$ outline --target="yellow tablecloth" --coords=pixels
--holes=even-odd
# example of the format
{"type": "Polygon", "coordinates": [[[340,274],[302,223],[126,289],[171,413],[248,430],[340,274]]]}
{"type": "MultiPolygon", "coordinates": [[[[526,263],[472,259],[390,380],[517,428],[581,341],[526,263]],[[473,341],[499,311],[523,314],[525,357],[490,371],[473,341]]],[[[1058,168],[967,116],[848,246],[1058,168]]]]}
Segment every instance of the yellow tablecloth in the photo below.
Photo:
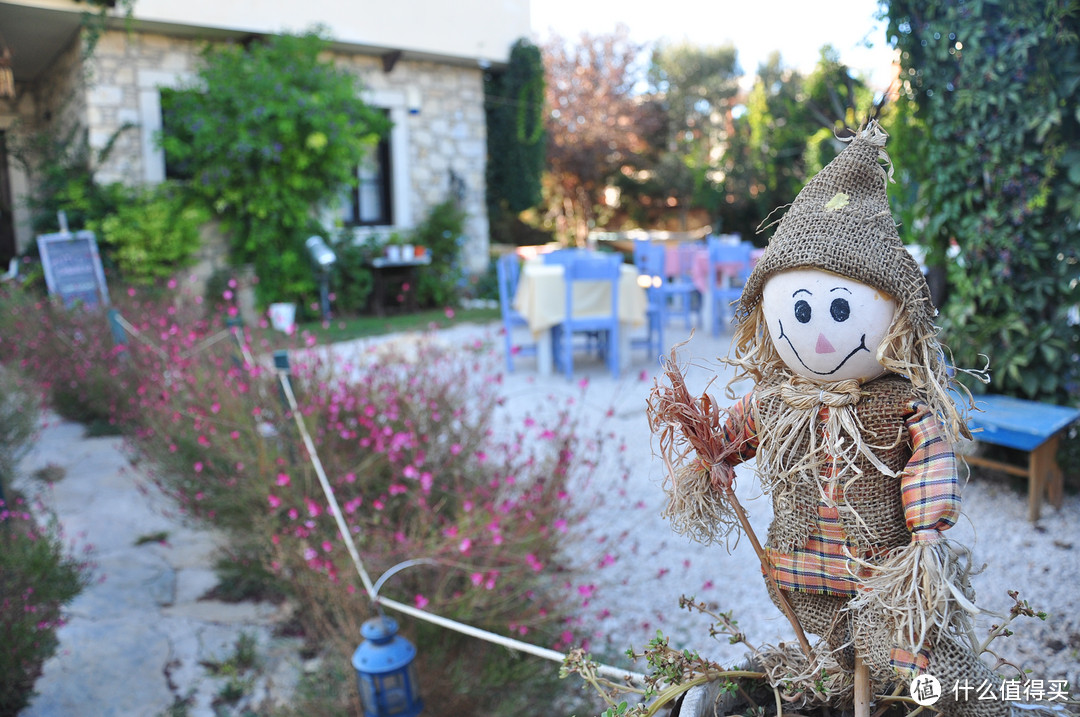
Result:
{"type": "MultiPolygon", "coordinates": [[[[523,265],[514,302],[514,308],[525,317],[531,331],[535,334],[548,330],[562,322],[566,316],[566,291],[563,266],[543,263],[539,261],[528,261],[523,265]]],[[[618,310],[620,323],[638,326],[644,323],[647,310],[647,297],[644,289],[637,284],[638,270],[627,264],[622,266],[618,290],[618,310]]],[[[604,315],[610,312],[611,299],[609,283],[583,281],[575,283],[572,300],[574,316],[604,315]]]]}

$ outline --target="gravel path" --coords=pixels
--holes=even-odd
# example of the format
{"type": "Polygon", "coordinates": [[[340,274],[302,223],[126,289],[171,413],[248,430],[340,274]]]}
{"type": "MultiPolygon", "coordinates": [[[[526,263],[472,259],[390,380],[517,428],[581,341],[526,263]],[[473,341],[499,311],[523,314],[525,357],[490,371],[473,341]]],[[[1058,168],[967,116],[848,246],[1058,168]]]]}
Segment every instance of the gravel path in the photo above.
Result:
{"type": "MultiPolygon", "coordinates": [[[[582,425],[612,433],[606,463],[593,477],[591,490],[602,492],[604,504],[589,513],[582,539],[572,547],[577,564],[593,568],[579,587],[582,623],[593,631],[592,654],[615,663],[628,646],[640,648],[661,629],[675,644],[726,663],[742,660],[746,647],[709,638],[710,617],[678,608],[680,594],[692,595],[723,611],[731,611],[753,645],[794,639],[789,625],[768,598],[756,557],[749,543],[701,545],[676,535],[659,515],[664,505],[662,465],[654,453],[645,412],[646,398],[660,367],[636,350],[631,370],[616,381],[598,363],[577,365],[574,382],[563,377],[537,378],[529,359],[519,359],[520,369],[505,380],[506,422],[513,425],[544,399],[552,396],[576,401],[582,425]],[[623,442],[626,451],[610,450],[623,442]],[[579,379],[589,379],[584,391],[579,379]]],[[[986,567],[972,579],[979,607],[987,612],[976,620],[980,637],[1014,604],[1006,592],[1014,589],[1036,609],[1049,613],[1046,621],[1020,618],[1012,624],[1016,634],[994,641],[993,648],[1000,656],[1028,668],[1033,679],[1080,681],[1080,495],[1068,494],[1060,511],[1044,505],[1043,516],[1035,525],[1026,520],[1026,486],[997,474],[975,471],[963,491],[964,518],[946,535],[973,550],[975,564],[986,567]]],[[[700,393],[718,375],[709,392],[725,406],[724,387],[731,373],[715,359],[728,353],[729,334],[714,339],[706,333],[697,335],[679,352],[689,365],[687,377],[690,390],[700,393]]],[[[737,470],[737,493],[759,535],[764,535],[772,515],[749,464],[737,470]]],[[[680,341],[679,330],[668,330],[667,340],[680,341]]]]}

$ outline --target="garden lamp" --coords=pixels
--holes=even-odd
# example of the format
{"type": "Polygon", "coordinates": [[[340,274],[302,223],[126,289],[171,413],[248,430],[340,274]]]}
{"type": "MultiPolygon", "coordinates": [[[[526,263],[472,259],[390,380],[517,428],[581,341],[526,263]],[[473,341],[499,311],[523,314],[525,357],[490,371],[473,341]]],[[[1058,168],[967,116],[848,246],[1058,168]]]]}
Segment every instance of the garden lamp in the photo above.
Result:
{"type": "Polygon", "coordinates": [[[421,713],[424,705],[420,697],[415,665],[416,649],[409,641],[397,634],[398,624],[391,618],[380,614],[364,622],[361,628],[361,633],[365,640],[353,654],[352,663],[357,673],[359,689],[364,717],[415,717],[421,713]]]}
{"type": "Polygon", "coordinates": [[[312,234],[305,243],[312,260],[319,270],[320,278],[320,288],[321,310],[324,319],[329,317],[330,310],[329,305],[329,272],[337,260],[336,255],[320,236],[312,234]]]}

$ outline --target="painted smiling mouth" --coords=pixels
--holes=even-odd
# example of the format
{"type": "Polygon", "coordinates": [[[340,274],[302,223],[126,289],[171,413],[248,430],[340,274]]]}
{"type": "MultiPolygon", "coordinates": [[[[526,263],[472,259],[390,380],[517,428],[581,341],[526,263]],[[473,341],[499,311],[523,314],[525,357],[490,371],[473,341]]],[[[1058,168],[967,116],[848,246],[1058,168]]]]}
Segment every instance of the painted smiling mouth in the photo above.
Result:
{"type": "Polygon", "coordinates": [[[778,320],[781,333],[779,338],[786,340],[789,346],[801,365],[802,365],[809,371],[817,375],[826,376],[833,374],[839,370],[850,358],[860,351],[869,351],[865,344],[866,335],[864,333],[860,340],[860,345],[854,349],[835,367],[831,371],[823,372],[816,371],[807,365],[803,360],[789,338],[785,334],[782,322],[778,320]]]}

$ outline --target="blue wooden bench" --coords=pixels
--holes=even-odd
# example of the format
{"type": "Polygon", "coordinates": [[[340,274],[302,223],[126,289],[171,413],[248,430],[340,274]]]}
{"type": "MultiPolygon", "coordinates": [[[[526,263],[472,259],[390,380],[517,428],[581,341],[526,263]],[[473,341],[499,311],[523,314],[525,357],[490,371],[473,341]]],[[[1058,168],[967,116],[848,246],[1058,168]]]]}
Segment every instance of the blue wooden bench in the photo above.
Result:
{"type": "Polygon", "coordinates": [[[1059,406],[998,395],[987,394],[974,397],[976,410],[970,413],[969,424],[976,441],[1019,450],[1028,453],[1027,468],[978,456],[964,456],[968,464],[981,466],[1028,478],[1028,519],[1035,522],[1039,517],[1044,496],[1057,508],[1061,507],[1063,495],[1063,475],[1056,458],[1060,436],[1066,427],[1080,416],[1080,409],[1059,406]]]}

